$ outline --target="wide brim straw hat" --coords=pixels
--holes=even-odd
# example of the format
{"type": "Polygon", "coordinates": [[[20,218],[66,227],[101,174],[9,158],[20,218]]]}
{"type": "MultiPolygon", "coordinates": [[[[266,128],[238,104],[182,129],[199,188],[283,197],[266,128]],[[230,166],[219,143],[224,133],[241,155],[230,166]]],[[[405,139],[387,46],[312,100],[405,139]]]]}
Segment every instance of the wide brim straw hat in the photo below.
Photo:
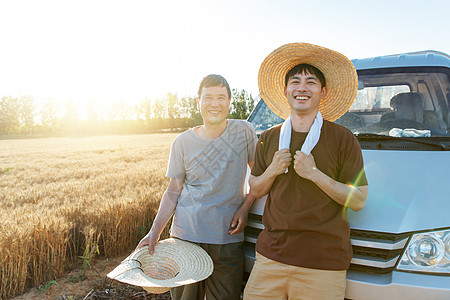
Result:
{"type": "Polygon", "coordinates": [[[290,114],[290,107],[284,93],[285,79],[286,74],[294,67],[299,64],[309,64],[319,69],[324,75],[326,81],[327,93],[326,97],[322,99],[319,105],[319,109],[323,118],[330,121],[334,121],[347,112],[355,99],[358,87],[358,81],[356,69],[353,64],[347,57],[340,53],[323,47],[305,43],[291,43],[279,47],[267,56],[261,65],[258,76],[258,81],[260,96],[271,110],[277,115],[285,120],[290,114]]]}
{"type": "Polygon", "coordinates": [[[129,256],[118,266],[112,271],[106,277],[128,284],[142,287],[150,293],[157,294],[165,293],[174,287],[190,284],[203,280],[210,276],[213,270],[213,262],[211,258],[205,250],[199,246],[193,243],[174,238],[169,238],[156,243],[153,256],[149,254],[148,246],[144,246],[129,256]]]}

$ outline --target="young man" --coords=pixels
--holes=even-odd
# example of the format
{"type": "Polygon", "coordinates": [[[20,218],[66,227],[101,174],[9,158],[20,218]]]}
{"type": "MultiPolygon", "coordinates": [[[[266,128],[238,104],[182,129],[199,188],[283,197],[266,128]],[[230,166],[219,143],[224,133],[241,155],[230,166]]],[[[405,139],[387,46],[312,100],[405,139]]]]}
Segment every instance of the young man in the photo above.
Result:
{"type": "Polygon", "coordinates": [[[271,109],[286,121],[281,125],[273,127],[262,134],[257,144],[255,163],[250,176],[250,186],[254,197],[268,196],[263,216],[264,229],[258,237],[256,245],[256,261],[245,289],[244,299],[345,299],[346,274],[352,255],[349,224],[346,218],[346,208],[358,211],[364,207],[368,192],[368,188],[363,166],[362,154],[358,141],[349,130],[331,122],[345,113],[354,101],[357,89],[357,75],[352,63],[344,55],[328,49],[304,43],[295,43],[282,46],[270,54],[262,64],[259,74],[259,86],[261,97],[271,109]]]}
{"type": "Polygon", "coordinates": [[[219,75],[208,75],[202,80],[198,92],[198,104],[203,120],[203,125],[191,129],[179,135],[172,144],[168,166],[167,175],[170,179],[169,185],[162,198],[158,213],[148,234],[139,242],[137,249],[148,244],[151,255],[162,231],[173,214],[171,236],[199,244],[213,258],[214,270],[210,277],[201,282],[171,289],[172,299],[194,300],[201,299],[227,299],[240,299],[243,269],[243,230],[247,222],[248,211],[254,199],[251,193],[244,195],[247,166],[253,167],[256,138],[255,130],[251,124],[242,120],[227,120],[231,98],[230,88],[225,78],[219,75]]]}

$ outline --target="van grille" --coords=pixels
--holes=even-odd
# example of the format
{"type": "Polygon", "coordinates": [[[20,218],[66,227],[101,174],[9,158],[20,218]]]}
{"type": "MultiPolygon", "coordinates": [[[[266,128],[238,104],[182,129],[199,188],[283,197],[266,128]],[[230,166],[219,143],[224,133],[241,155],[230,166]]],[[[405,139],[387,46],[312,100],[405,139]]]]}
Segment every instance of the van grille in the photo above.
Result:
{"type": "MultiPolygon", "coordinates": [[[[392,234],[355,230],[351,230],[351,240],[353,251],[353,257],[351,263],[350,269],[375,273],[390,273],[395,267],[402,254],[411,234],[392,234]]],[[[262,223],[261,216],[254,214],[249,214],[249,218],[247,226],[245,230],[245,268],[249,273],[253,265],[255,254],[255,245],[257,237],[264,227],[262,223]]]]}
{"type": "Polygon", "coordinates": [[[353,256],[350,268],[351,269],[376,273],[390,273],[395,267],[402,254],[410,236],[410,234],[392,234],[355,230],[351,230],[351,240],[353,251],[353,256]]]}

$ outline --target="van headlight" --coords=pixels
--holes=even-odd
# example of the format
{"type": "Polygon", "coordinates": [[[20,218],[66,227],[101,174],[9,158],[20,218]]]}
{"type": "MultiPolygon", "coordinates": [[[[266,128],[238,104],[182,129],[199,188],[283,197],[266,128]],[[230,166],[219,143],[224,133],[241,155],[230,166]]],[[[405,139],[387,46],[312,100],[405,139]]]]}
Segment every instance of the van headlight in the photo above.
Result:
{"type": "Polygon", "coordinates": [[[445,230],[441,231],[438,231],[414,234],[409,242],[397,268],[398,270],[419,272],[442,273],[450,274],[450,230],[445,230]]]}

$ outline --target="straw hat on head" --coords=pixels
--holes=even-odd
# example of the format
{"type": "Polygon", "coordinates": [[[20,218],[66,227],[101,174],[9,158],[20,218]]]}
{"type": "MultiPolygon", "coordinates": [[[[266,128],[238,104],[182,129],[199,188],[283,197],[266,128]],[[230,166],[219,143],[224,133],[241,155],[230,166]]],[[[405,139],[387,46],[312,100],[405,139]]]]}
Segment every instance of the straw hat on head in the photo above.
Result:
{"type": "Polygon", "coordinates": [[[123,262],[106,276],[110,278],[128,284],[142,287],[149,292],[156,294],[164,293],[175,287],[194,283],[205,279],[211,275],[213,270],[213,263],[211,258],[204,249],[197,245],[189,242],[174,238],[170,238],[159,242],[155,245],[154,255],[149,255],[148,246],[143,247],[126,258],[123,262]]]}
{"type": "Polygon", "coordinates": [[[281,118],[286,119],[290,114],[290,107],[284,94],[285,78],[286,74],[294,67],[299,64],[309,64],[317,68],[324,74],[327,88],[327,96],[320,101],[319,109],[323,118],[330,121],[334,121],[347,112],[354,100],[356,95],[358,84],[357,74],[354,66],[348,58],[338,52],[322,47],[305,43],[291,43],[279,47],[266,57],[260,68],[258,76],[258,84],[261,97],[270,109],[281,118]]]}

